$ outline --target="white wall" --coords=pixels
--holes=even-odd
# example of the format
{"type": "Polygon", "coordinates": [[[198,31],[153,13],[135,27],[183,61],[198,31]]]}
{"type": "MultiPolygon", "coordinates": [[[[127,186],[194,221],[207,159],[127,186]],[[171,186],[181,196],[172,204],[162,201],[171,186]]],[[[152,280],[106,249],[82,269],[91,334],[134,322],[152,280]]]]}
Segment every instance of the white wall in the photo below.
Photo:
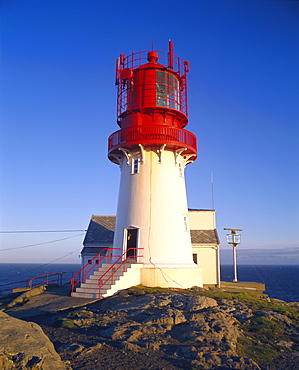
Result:
{"type": "Polygon", "coordinates": [[[219,273],[219,254],[218,247],[210,245],[204,246],[192,245],[192,252],[197,254],[197,258],[198,264],[202,269],[203,273],[203,284],[218,285],[220,281],[219,273]]]}
{"type": "Polygon", "coordinates": [[[215,214],[215,210],[203,210],[199,211],[189,211],[189,220],[190,228],[191,230],[198,229],[207,230],[216,228],[215,214]]]}
{"type": "MultiPolygon", "coordinates": [[[[138,260],[145,265],[158,265],[193,266],[190,232],[188,223],[185,231],[184,216],[188,216],[188,210],[185,183],[184,177],[180,175],[180,170],[173,151],[165,149],[161,155],[161,163],[159,159],[159,152],[155,149],[147,148],[143,154],[144,161],[140,165],[140,173],[131,175],[131,160],[138,152],[129,153],[128,163],[124,154],[121,164],[121,176],[114,243],[114,248],[123,247],[123,229],[132,226],[140,228],[140,242],[139,246],[144,248],[143,257],[138,260]]],[[[183,158],[179,156],[180,161],[184,162],[183,158]]],[[[142,158],[141,151],[139,154],[142,158]]]]}

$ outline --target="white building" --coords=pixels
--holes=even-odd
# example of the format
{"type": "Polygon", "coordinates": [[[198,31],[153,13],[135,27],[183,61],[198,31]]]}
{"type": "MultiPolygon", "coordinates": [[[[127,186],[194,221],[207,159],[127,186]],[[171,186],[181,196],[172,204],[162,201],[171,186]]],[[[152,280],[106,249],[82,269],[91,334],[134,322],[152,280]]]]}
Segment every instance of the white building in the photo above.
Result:
{"type": "MultiPolygon", "coordinates": [[[[220,273],[219,248],[220,244],[218,234],[216,228],[215,215],[215,211],[211,210],[205,210],[189,209],[188,211],[193,261],[202,268],[202,281],[204,285],[215,286],[219,286],[220,282],[220,273]]],[[[104,249],[113,247],[113,242],[116,216],[108,216],[92,215],[83,244],[83,248],[81,252],[82,262],[82,267],[90,262],[94,256],[104,249]]],[[[96,259],[91,263],[96,264],[96,259]]],[[[197,285],[196,280],[193,285],[197,285]]]]}

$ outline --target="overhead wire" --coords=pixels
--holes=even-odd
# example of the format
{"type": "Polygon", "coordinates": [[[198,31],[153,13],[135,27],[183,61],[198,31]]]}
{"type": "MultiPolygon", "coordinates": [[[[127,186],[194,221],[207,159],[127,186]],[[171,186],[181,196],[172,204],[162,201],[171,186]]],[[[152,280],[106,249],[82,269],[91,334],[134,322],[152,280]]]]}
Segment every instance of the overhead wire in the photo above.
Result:
{"type": "Polygon", "coordinates": [[[81,247],[77,249],[64,255],[49,262],[44,264],[40,265],[39,266],[29,270],[25,271],[27,273],[40,268],[47,266],[64,258],[74,253],[79,251],[81,248],[81,247]]]}
{"type": "Polygon", "coordinates": [[[263,265],[259,265],[254,257],[248,253],[248,249],[247,251],[246,249],[242,251],[247,255],[247,259],[248,257],[250,261],[251,259],[253,263],[250,265],[253,269],[262,282],[265,284],[265,278],[261,276],[261,275],[258,270],[259,268],[262,272],[267,278],[270,281],[277,287],[277,289],[283,292],[284,290],[277,281],[278,280],[273,279],[273,277],[267,273],[267,272],[263,267],[263,265]]]}
{"type": "MultiPolygon", "coordinates": [[[[19,274],[19,276],[25,275],[33,271],[38,270],[46,266],[53,264],[53,263],[58,261],[74,253],[79,251],[82,248],[79,248],[62,256],[51,261],[35,267],[24,271],[19,274]]],[[[13,284],[15,283],[11,283],[9,284],[13,284]]]]}
{"type": "Polygon", "coordinates": [[[20,230],[14,231],[0,231],[0,233],[56,233],[73,232],[77,232],[82,231],[86,232],[88,230],[80,229],[77,229],[73,230],[24,230],[18,231],[20,230]]]}
{"type": "Polygon", "coordinates": [[[44,245],[53,243],[61,241],[66,240],[80,236],[84,235],[86,233],[82,233],[74,236],[58,239],[46,242],[39,243],[33,244],[22,246],[17,247],[9,248],[0,249],[0,253],[1,252],[9,250],[13,250],[18,249],[28,248],[36,246],[44,245]]]}

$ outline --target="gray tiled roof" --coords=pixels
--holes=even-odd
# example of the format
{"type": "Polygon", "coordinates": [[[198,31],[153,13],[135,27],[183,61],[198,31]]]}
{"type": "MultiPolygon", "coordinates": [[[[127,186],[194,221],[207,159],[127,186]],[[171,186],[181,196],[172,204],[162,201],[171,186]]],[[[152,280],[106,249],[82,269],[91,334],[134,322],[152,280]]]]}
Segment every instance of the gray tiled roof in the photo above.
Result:
{"type": "Polygon", "coordinates": [[[211,244],[213,245],[220,244],[220,243],[217,231],[216,229],[212,230],[190,230],[192,244],[211,244]]]}
{"type": "Polygon", "coordinates": [[[86,235],[84,239],[83,244],[92,243],[98,244],[99,243],[113,243],[116,216],[98,216],[92,215],[92,218],[89,224],[86,235]]]}
{"type": "MultiPolygon", "coordinates": [[[[97,216],[93,215],[87,230],[87,232],[83,242],[84,245],[87,244],[113,243],[116,216],[97,216]]],[[[220,243],[217,231],[216,229],[212,230],[190,230],[192,244],[200,244],[219,245],[220,243]]]]}
{"type": "Polygon", "coordinates": [[[95,255],[104,249],[106,248],[104,247],[84,247],[81,252],[82,255],[86,255],[90,254],[91,255],[95,255]]]}

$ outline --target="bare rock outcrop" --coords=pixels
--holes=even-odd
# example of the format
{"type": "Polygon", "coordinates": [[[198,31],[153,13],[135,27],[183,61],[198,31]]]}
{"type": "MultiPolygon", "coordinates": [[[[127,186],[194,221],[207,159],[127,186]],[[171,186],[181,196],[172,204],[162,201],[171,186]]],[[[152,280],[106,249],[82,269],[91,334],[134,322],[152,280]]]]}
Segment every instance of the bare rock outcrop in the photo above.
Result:
{"type": "MultiPolygon", "coordinates": [[[[209,297],[184,294],[169,291],[165,292],[141,295],[123,294],[114,296],[71,313],[62,320],[71,319],[76,327],[97,332],[99,342],[109,343],[117,348],[142,353],[149,351],[159,351],[174,363],[182,361],[185,365],[180,364],[180,368],[223,369],[260,370],[259,365],[249,358],[240,357],[237,352],[237,346],[238,338],[242,336],[242,332],[239,326],[241,321],[245,320],[252,315],[248,307],[237,302],[228,304],[209,297]]],[[[57,352],[62,353],[66,347],[62,346],[57,352]]]]}
{"type": "Polygon", "coordinates": [[[41,370],[65,370],[66,367],[55,350],[53,345],[43,331],[39,325],[31,322],[27,322],[13,318],[2,312],[0,312],[0,325],[1,329],[0,344],[0,368],[3,370],[11,370],[16,369],[20,370],[24,369],[41,370]]]}
{"type": "MultiPolygon", "coordinates": [[[[0,355],[0,368],[6,369],[56,370],[65,368],[60,366],[71,364],[73,370],[105,370],[109,369],[124,370],[140,370],[149,369],[162,370],[199,369],[228,370],[232,369],[247,370],[279,370],[283,369],[290,370],[299,368],[299,306],[252,294],[235,294],[212,290],[208,292],[193,288],[189,290],[177,289],[147,288],[138,286],[120,292],[114,296],[62,310],[38,315],[33,320],[40,324],[64,362],[62,364],[52,345],[46,345],[44,337],[30,344],[30,352],[24,349],[26,335],[35,337],[28,328],[40,331],[40,327],[32,323],[20,322],[11,318],[8,334],[2,337],[2,358],[0,355]],[[19,344],[14,347],[8,346],[15,332],[19,344]],[[47,368],[47,359],[50,354],[54,356],[47,368]],[[18,329],[18,325],[23,326],[23,333],[18,329]],[[37,342],[36,351],[32,351],[37,342]]],[[[11,315],[18,314],[18,307],[8,311],[11,315]]],[[[0,318],[4,322],[8,317],[3,314],[0,318]]],[[[29,308],[33,309],[33,302],[29,308]]]]}

